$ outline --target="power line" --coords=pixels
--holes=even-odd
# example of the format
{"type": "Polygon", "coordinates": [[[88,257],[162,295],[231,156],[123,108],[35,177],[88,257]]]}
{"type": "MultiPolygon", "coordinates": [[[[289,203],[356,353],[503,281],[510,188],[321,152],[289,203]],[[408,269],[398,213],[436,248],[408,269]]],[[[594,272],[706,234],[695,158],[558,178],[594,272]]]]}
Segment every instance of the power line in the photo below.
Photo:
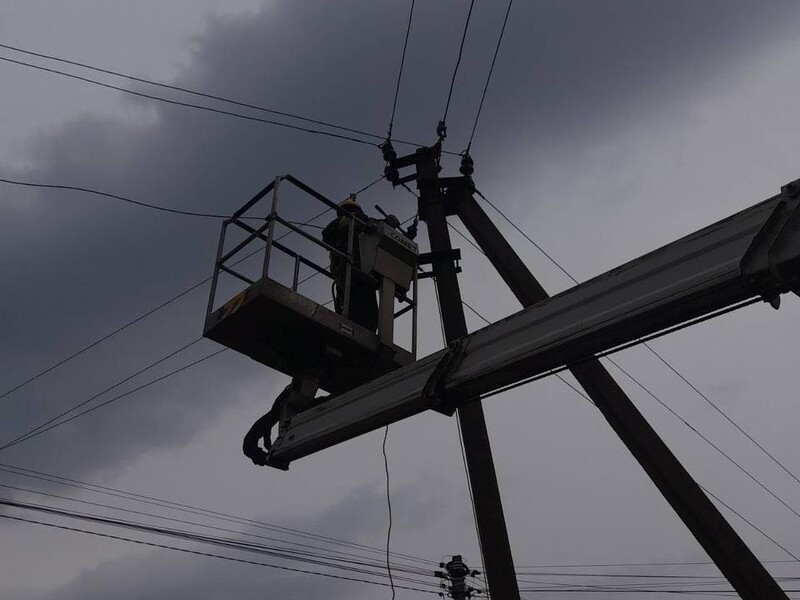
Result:
{"type": "Polygon", "coordinates": [[[106,388],[102,391],[82,401],[45,422],[33,428],[4,444],[0,448],[0,452],[26,439],[39,430],[44,428],[61,418],[75,411],[81,407],[139,375],[171,358],[201,341],[204,338],[198,338],[193,341],[168,354],[131,375],[106,388]]]}
{"type": "Polygon", "coordinates": [[[495,65],[508,20],[513,0],[509,0],[507,8],[492,60],[476,115],[466,149],[464,153],[468,155],[480,117],[495,65]]]}
{"type": "Polygon", "coordinates": [[[347,141],[377,147],[376,143],[361,139],[348,135],[313,129],[300,126],[216,108],[166,98],[129,89],[55,69],[0,56],[1,61],[37,70],[42,71],[125,93],[131,95],[171,105],[183,107],[246,120],[259,123],[277,126],[303,132],[347,141]]]}
{"type": "Polygon", "coordinates": [[[462,58],[463,50],[470,22],[475,0],[471,0],[461,40],[457,59],[452,76],[449,89],[445,108],[442,119],[442,126],[446,122],[456,77],[462,58]]]}
{"type": "MultiPolygon", "coordinates": [[[[268,536],[211,525],[204,523],[175,518],[148,512],[74,498],[0,483],[0,487],[23,492],[111,510],[204,528],[239,535],[311,549],[320,552],[324,552],[329,554],[320,554],[308,553],[309,556],[324,558],[372,566],[381,566],[376,562],[363,562],[371,559],[362,555],[348,552],[330,550],[322,547],[268,536]],[[343,557],[352,557],[360,560],[354,561],[343,557]]],[[[394,565],[396,569],[403,572],[420,575],[427,575],[431,570],[424,570],[418,567],[411,568],[407,565],[401,563],[394,565]]],[[[298,552],[290,548],[272,547],[289,552],[298,552]]]]}
{"type": "Polygon", "coordinates": [[[90,188],[76,186],[48,184],[29,182],[0,178],[0,182],[8,184],[33,188],[75,191],[96,195],[113,199],[139,206],[151,209],[179,215],[208,218],[223,219],[229,218],[230,215],[197,212],[171,208],[135,200],[115,194],[105,192],[90,188]]]}
{"type": "MultiPolygon", "coordinates": [[[[302,569],[244,559],[172,546],[88,530],[29,519],[0,514],[0,518],[40,525],[48,527],[132,543],[152,547],[171,550],[194,555],[224,560],[304,574],[308,574],[343,580],[365,583],[387,587],[386,583],[302,569]]],[[[398,586],[399,588],[426,593],[437,594],[433,591],[405,586],[398,586]]]]}
{"type": "MultiPolygon", "coordinates": [[[[51,55],[36,52],[5,44],[0,44],[1,48],[78,67],[105,74],[114,76],[149,85],[180,92],[199,97],[210,99],[232,105],[295,119],[301,121],[361,135],[379,140],[383,139],[383,136],[360,129],[341,125],[304,116],[295,113],[273,109],[251,103],[235,100],[217,95],[199,91],[180,86],[159,82],[88,64],[51,55]]],[[[396,139],[397,143],[421,148],[422,144],[406,140],[396,139]]],[[[103,85],[105,84],[75,76],[80,80],[89,83],[103,85]]],[[[30,68],[37,68],[37,66],[15,61],[21,66],[30,66],[30,68]]],[[[281,126],[294,127],[293,125],[276,122],[274,124],[281,126]]],[[[55,73],[70,77],[71,74],[55,71],[55,73]]],[[[329,136],[327,132],[308,131],[329,136]]],[[[136,93],[122,89],[129,93],[136,93]]],[[[450,154],[456,154],[451,152],[444,152],[450,154]]],[[[233,117],[237,113],[232,113],[233,117]]]]}
{"type": "Polygon", "coordinates": [[[44,434],[51,430],[64,425],[83,416],[148,387],[164,380],[218,355],[228,350],[228,348],[223,348],[148,382],[75,414],[68,418],[46,426],[42,425],[37,428],[25,436],[17,439],[4,445],[2,449],[6,449],[44,434]]]}
{"type": "Polygon", "coordinates": [[[394,121],[403,71],[410,32],[415,4],[416,0],[412,0],[409,14],[405,36],[396,86],[390,120],[388,128],[387,139],[391,139],[392,135],[394,121]]]}
{"type": "MultiPolygon", "coordinates": [[[[0,471],[45,482],[108,496],[173,510],[184,513],[242,525],[247,525],[270,531],[276,531],[302,538],[369,551],[378,554],[383,554],[385,550],[358,543],[313,533],[295,528],[286,527],[267,522],[247,518],[219,511],[171,501],[152,496],[79,480],[37,470],[29,469],[6,463],[0,463],[0,471]]],[[[396,552],[392,555],[428,565],[434,562],[417,556],[396,552]]]]}
{"type": "MultiPolygon", "coordinates": [[[[145,523],[115,519],[94,514],[67,510],[45,505],[26,503],[0,498],[0,505],[37,512],[54,516],[85,521],[104,526],[118,527],[149,534],[160,535],[188,541],[223,547],[234,550],[248,552],[350,572],[381,577],[386,577],[380,572],[376,572],[368,569],[371,565],[362,561],[354,561],[338,559],[342,564],[329,562],[324,558],[304,551],[288,550],[251,542],[216,536],[211,536],[185,530],[154,526],[145,523]]],[[[402,576],[397,579],[425,585],[436,585],[402,576]]],[[[420,575],[432,577],[431,571],[420,575]]]]}
{"type": "Polygon", "coordinates": [[[269,108],[245,102],[233,100],[228,98],[183,87],[159,82],[88,64],[55,56],[32,51],[10,45],[0,44],[0,48],[17,52],[27,55],[54,61],[125,79],[158,87],[218,101],[271,114],[295,119],[305,122],[328,127],[379,139],[381,136],[362,130],[307,117],[294,113],[269,108]]]}

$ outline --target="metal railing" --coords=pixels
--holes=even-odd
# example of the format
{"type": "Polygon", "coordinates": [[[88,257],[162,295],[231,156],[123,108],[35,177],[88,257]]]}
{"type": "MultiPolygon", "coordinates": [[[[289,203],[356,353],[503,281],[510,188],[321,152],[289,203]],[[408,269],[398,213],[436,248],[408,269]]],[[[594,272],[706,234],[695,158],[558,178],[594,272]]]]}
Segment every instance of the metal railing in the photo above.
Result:
{"type": "MultiPolygon", "coordinates": [[[[219,240],[206,315],[210,316],[214,309],[220,274],[225,273],[251,286],[257,282],[233,267],[255,253],[234,261],[244,249],[259,241],[265,244],[261,279],[270,279],[270,267],[273,262],[273,249],[293,260],[291,289],[297,293],[299,285],[310,278],[300,281],[299,277],[301,265],[305,265],[314,271],[332,281],[336,280],[332,272],[280,241],[293,234],[297,234],[307,241],[344,260],[345,266],[344,293],[341,316],[348,319],[350,310],[351,283],[354,276],[375,280],[375,278],[358,267],[359,259],[355,256],[356,236],[356,225],[367,227],[367,223],[291,175],[277,177],[231,216],[223,222],[219,240]],[[347,247],[344,251],[329,244],[301,228],[309,223],[295,223],[280,216],[278,212],[279,200],[278,192],[283,182],[288,182],[339,215],[348,215],[349,225],[347,247]],[[231,225],[244,231],[248,235],[226,252],[226,236],[231,225]],[[248,214],[262,199],[269,203],[269,210],[265,216],[255,217],[248,214]],[[278,224],[288,230],[285,234],[275,237],[278,224]],[[248,223],[244,219],[264,221],[256,227],[248,223]]],[[[411,298],[406,293],[398,294],[395,298],[406,305],[394,314],[395,320],[412,310],[411,353],[416,356],[417,336],[417,279],[415,275],[411,287],[411,298]]]]}

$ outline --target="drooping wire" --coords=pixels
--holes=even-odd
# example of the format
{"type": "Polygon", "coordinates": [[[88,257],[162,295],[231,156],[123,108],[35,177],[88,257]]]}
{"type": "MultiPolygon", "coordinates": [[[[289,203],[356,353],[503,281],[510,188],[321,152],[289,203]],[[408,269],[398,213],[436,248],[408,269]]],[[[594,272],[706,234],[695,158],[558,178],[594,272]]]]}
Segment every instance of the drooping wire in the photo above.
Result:
{"type": "Polygon", "coordinates": [[[174,214],[197,217],[220,219],[228,218],[230,215],[197,212],[171,208],[144,202],[135,200],[115,194],[105,192],[94,189],[76,186],[36,183],[0,178],[1,183],[34,188],[76,191],[100,196],[110,198],[142,207],[174,214]]]}
{"type": "Polygon", "coordinates": [[[390,545],[393,520],[390,489],[390,479],[387,453],[386,448],[389,430],[388,424],[385,428],[382,446],[382,451],[384,462],[386,485],[386,494],[388,514],[388,523],[386,545],[386,568],[391,588],[392,596],[392,600],[395,600],[396,593],[390,559],[390,545]]]}
{"type": "Polygon", "coordinates": [[[207,112],[285,128],[293,130],[352,142],[364,145],[379,146],[374,142],[368,141],[348,135],[309,128],[282,122],[211,107],[166,98],[117,86],[86,77],[73,74],[55,69],[0,56],[1,61],[58,75],[138,97],[147,99],[171,105],[184,107],[207,112]]]}
{"type": "Polygon", "coordinates": [[[446,122],[457,73],[462,59],[464,45],[472,15],[475,0],[471,0],[461,40],[457,59],[451,79],[445,107],[442,119],[441,121],[442,125],[446,122]]]}
{"type": "Polygon", "coordinates": [[[413,14],[416,0],[411,0],[411,3],[403,47],[398,75],[397,79],[390,120],[388,128],[387,139],[392,139],[393,126],[395,117],[404,65],[405,61],[408,42],[413,18],[413,14]]]}
{"type": "Polygon", "coordinates": [[[495,65],[496,61],[505,31],[513,1],[509,0],[507,8],[492,60],[485,84],[483,90],[480,101],[467,146],[464,154],[468,154],[473,140],[480,117],[495,65]]]}

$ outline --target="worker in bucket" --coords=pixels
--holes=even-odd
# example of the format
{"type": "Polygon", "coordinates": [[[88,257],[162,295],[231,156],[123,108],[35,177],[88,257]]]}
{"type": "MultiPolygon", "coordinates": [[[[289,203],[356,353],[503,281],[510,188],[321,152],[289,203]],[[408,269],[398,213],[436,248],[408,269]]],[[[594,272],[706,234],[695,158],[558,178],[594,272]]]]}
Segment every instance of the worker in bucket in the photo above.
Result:
{"type": "MultiPolygon", "coordinates": [[[[359,237],[378,221],[366,215],[357,202],[353,194],[338,205],[343,210],[325,228],[322,233],[322,241],[347,255],[350,224],[355,217],[353,251],[353,267],[351,276],[348,318],[352,321],[373,332],[377,329],[379,312],[376,296],[377,284],[372,278],[360,271],[359,237]]],[[[334,310],[339,314],[343,313],[344,307],[347,267],[347,260],[339,254],[330,252],[331,271],[333,279],[334,310]]],[[[382,220],[395,229],[401,224],[395,215],[388,215],[382,220]]]]}

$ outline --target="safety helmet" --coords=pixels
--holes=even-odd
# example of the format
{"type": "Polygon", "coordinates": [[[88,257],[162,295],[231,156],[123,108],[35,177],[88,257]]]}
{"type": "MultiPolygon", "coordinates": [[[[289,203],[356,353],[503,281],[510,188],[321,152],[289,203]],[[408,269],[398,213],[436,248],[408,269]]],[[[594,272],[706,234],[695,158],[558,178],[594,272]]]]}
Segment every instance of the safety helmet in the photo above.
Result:
{"type": "Polygon", "coordinates": [[[343,209],[349,212],[353,212],[361,209],[355,198],[356,197],[351,195],[340,203],[339,206],[343,209]]]}

